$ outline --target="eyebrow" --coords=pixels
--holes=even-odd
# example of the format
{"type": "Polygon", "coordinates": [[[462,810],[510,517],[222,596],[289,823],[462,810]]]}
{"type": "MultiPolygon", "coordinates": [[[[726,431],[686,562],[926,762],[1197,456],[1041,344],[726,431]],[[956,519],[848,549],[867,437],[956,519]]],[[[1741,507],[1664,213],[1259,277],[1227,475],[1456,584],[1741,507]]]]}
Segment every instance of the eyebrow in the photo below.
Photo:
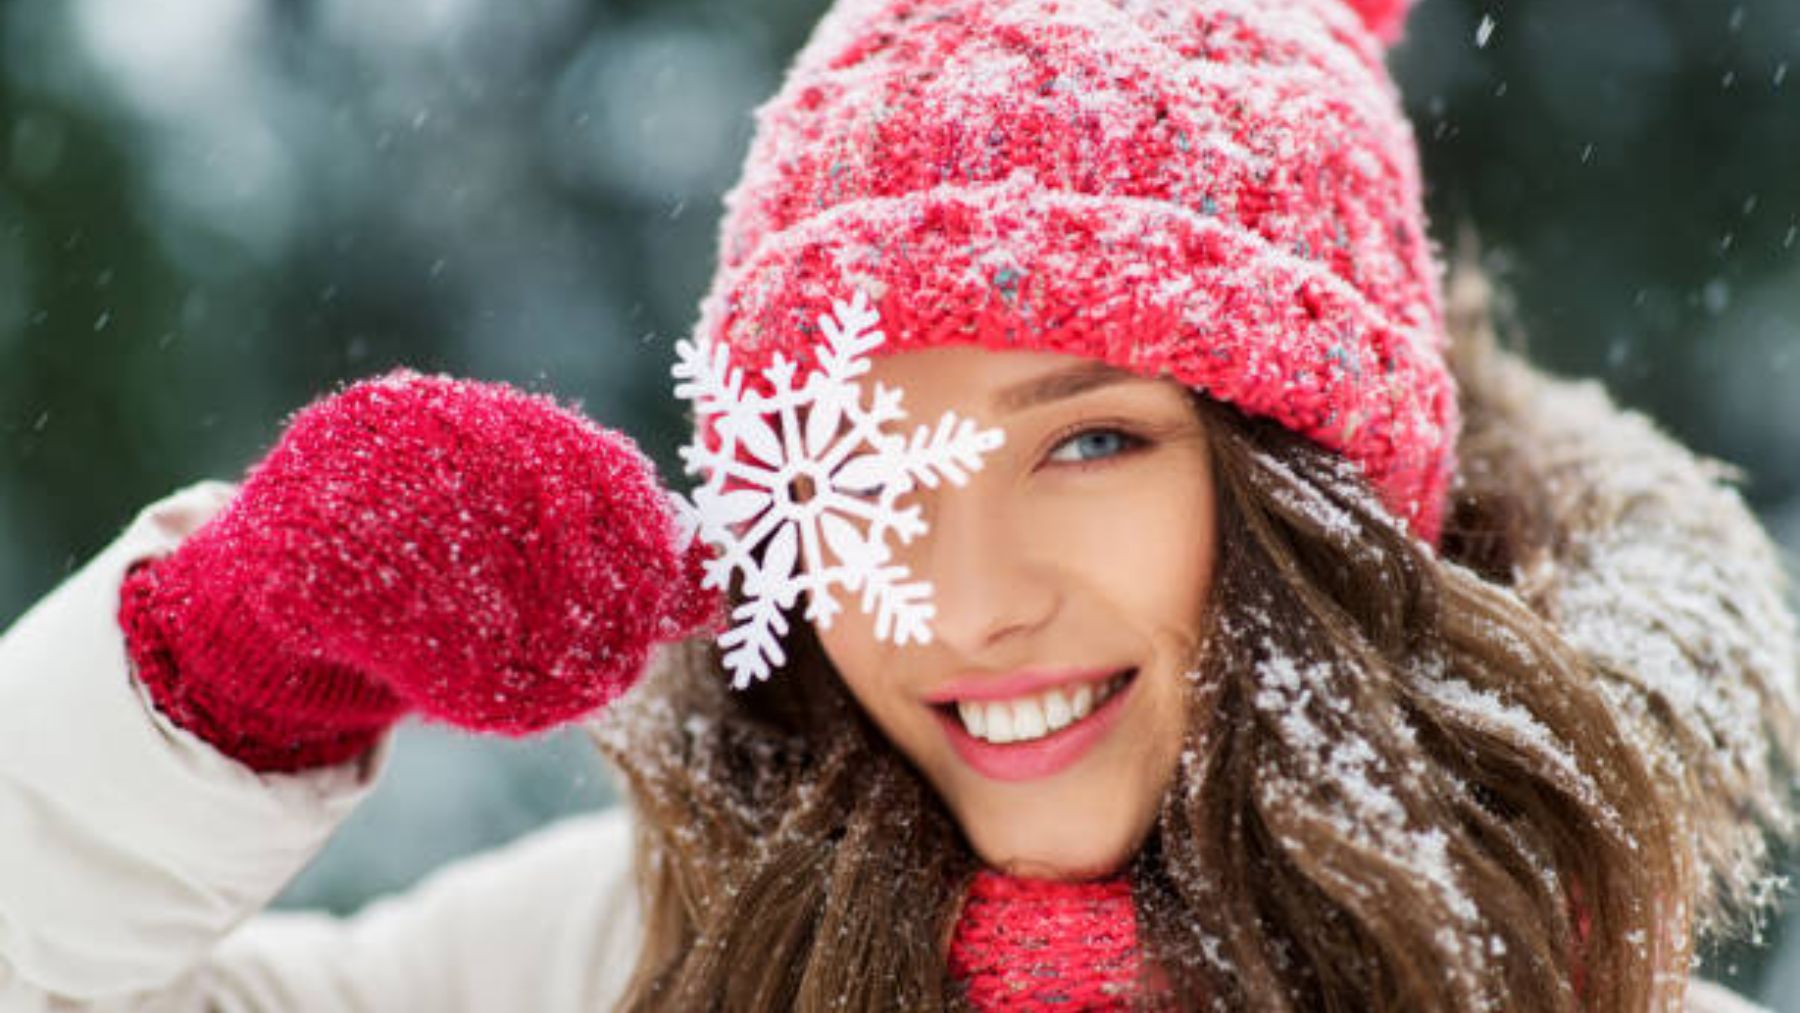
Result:
{"type": "Polygon", "coordinates": [[[1100,388],[1139,379],[1137,375],[1103,363],[1089,361],[1041,375],[1004,388],[994,397],[994,404],[1001,413],[1013,413],[1047,402],[1069,398],[1100,388]]]}

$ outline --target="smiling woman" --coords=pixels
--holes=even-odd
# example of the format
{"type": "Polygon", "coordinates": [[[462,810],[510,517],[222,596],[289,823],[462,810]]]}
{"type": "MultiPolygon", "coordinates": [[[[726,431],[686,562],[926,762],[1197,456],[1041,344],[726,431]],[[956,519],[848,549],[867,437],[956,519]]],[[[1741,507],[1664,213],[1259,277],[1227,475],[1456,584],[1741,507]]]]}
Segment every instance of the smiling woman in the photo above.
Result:
{"type": "Polygon", "coordinates": [[[920,493],[929,532],[896,554],[911,572],[930,581],[937,612],[932,645],[903,647],[881,641],[868,614],[848,614],[819,635],[827,655],[865,711],[940,793],[984,861],[1009,871],[1072,878],[1115,871],[1142,840],[1177,761],[1185,718],[1188,673],[1194,668],[1216,547],[1212,481],[1205,431],[1186,388],[1069,356],[950,347],[880,357],[870,379],[904,390],[908,408],[929,419],[954,409],[1005,431],[1006,441],[967,483],[920,493]]]}
{"type": "Polygon", "coordinates": [[[671,496],[631,441],[542,394],[400,369],[308,404],[237,486],[207,483],[156,504],[0,641],[0,1009],[866,1010],[1163,1008],[1271,1011],[1667,1011],[1709,1008],[1688,974],[1697,939],[1768,901],[1763,831],[1795,836],[1796,628],[1775,554],[1728,480],[1593,390],[1548,379],[1494,347],[1477,274],[1444,275],[1424,223],[1416,148],[1382,63],[1407,5],[1382,0],[838,0],[767,104],[721,229],[715,280],[672,372],[693,410],[692,501],[671,496]],[[457,868],[353,919],[251,917],[339,825],[385,764],[394,724],[409,715],[514,738],[581,720],[630,788],[629,805],[457,868]]]}
{"type": "MultiPolygon", "coordinates": [[[[649,934],[628,1008],[684,1008],[708,995],[919,1008],[939,1002],[945,946],[977,1006],[1055,1003],[1086,990],[1153,1003],[1211,995],[1232,1008],[1312,1009],[1383,994],[1406,997],[1393,1008],[1474,1009],[1486,994],[1528,1008],[1650,1009],[1671,1000],[1662,976],[1685,959],[1689,867],[1671,836],[1677,815],[1615,723],[1579,655],[1507,590],[1437,556],[1408,536],[1343,459],[1288,430],[1176,385],[1050,354],[955,347],[889,355],[871,370],[930,416],[953,406],[1008,436],[967,485],[922,495],[931,531],[900,554],[934,585],[938,637],[925,646],[887,644],[854,612],[823,630],[800,624],[782,675],[739,695],[720,688],[717,649],[695,644],[610,715],[597,741],[628,775],[643,811],[649,934]],[[1018,939],[1018,907],[1062,913],[1018,939]]],[[[1455,507],[1471,519],[1447,548],[1478,547],[1501,574],[1532,549],[1477,519],[1521,508],[1530,490],[1473,489],[1455,507]]]]}

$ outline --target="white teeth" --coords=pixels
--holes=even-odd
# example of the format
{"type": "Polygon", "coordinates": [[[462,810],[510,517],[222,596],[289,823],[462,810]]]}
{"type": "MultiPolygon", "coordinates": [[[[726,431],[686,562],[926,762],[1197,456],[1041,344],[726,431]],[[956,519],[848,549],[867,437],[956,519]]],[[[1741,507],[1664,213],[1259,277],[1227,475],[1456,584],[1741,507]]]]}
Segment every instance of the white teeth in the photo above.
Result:
{"type": "Polygon", "coordinates": [[[1014,736],[1016,740],[1026,740],[1039,738],[1046,734],[1047,729],[1043,711],[1036,699],[1025,699],[1012,702],[1013,724],[1014,736]]]}
{"type": "Polygon", "coordinates": [[[1002,703],[991,703],[987,705],[986,738],[989,742],[1005,744],[1014,741],[1014,734],[1012,724],[1012,713],[1010,707],[1002,703]]]}
{"type": "Polygon", "coordinates": [[[1082,684],[1071,689],[1055,688],[1027,697],[1001,701],[958,701],[957,712],[965,729],[972,736],[998,745],[1041,738],[1084,718],[1123,686],[1131,673],[1124,673],[1097,684],[1082,684]]]}
{"type": "Polygon", "coordinates": [[[957,705],[960,718],[972,736],[984,737],[986,729],[986,707],[978,703],[967,701],[959,701],[957,705]]]}
{"type": "Polygon", "coordinates": [[[1085,718],[1091,712],[1094,701],[1093,687],[1085,684],[1078,687],[1073,693],[1071,707],[1075,719],[1085,718]]]}

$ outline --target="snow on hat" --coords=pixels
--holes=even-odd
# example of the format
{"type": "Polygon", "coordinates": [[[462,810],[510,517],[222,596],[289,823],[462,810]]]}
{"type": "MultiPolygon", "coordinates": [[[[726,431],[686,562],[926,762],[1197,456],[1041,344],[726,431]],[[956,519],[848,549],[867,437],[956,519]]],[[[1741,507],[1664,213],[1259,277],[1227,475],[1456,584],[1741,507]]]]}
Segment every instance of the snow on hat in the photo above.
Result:
{"type": "Polygon", "coordinates": [[[853,297],[870,299],[886,330],[884,353],[956,343],[1074,353],[1148,376],[1166,376],[1302,433],[1358,463],[1388,507],[1428,543],[1438,538],[1459,423],[1440,303],[1441,262],[1426,232],[1416,142],[1384,63],[1386,48],[1400,37],[1410,0],[840,0],[823,16],[775,95],[756,111],[757,128],[739,184],[726,195],[717,272],[702,305],[696,340],[752,371],[780,358],[816,368],[821,314],[853,297]]]}

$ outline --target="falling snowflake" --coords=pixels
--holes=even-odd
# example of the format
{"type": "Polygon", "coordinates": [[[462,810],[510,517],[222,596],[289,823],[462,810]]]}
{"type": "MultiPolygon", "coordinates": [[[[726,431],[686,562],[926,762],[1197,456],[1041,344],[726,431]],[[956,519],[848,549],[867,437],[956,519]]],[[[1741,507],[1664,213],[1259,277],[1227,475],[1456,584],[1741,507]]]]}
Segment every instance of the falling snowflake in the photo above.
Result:
{"type": "Polygon", "coordinates": [[[717,638],[736,689],[765,678],[786,659],[779,638],[788,631],[783,613],[805,592],[805,618],[827,629],[841,608],[832,588],[861,594],[861,609],[874,614],[876,637],[899,644],[930,642],[931,586],[891,559],[890,534],[907,543],[927,530],[916,505],[901,508],[897,501],[919,485],[934,489],[943,477],[960,486],[981,466],[980,455],[1002,445],[1001,430],[977,430],[973,421],[946,411],[935,427],[919,426],[908,440],[886,426],[904,419],[901,391],[876,383],[866,408],[858,378],[869,370],[868,354],[886,339],[863,292],[850,301],[833,300],[833,312],[818,318],[825,339],[817,348],[818,367],[796,386],[797,365],[779,354],[761,373],[771,394],[746,388],[743,370],[731,366],[725,345],[703,354],[690,340],[677,343],[676,394],[693,402],[696,436],[681,452],[688,473],[704,476],[691,501],[676,497],[685,529],[720,550],[706,563],[704,586],[725,590],[740,575],[743,601],[731,612],[732,626],[717,638]]]}

